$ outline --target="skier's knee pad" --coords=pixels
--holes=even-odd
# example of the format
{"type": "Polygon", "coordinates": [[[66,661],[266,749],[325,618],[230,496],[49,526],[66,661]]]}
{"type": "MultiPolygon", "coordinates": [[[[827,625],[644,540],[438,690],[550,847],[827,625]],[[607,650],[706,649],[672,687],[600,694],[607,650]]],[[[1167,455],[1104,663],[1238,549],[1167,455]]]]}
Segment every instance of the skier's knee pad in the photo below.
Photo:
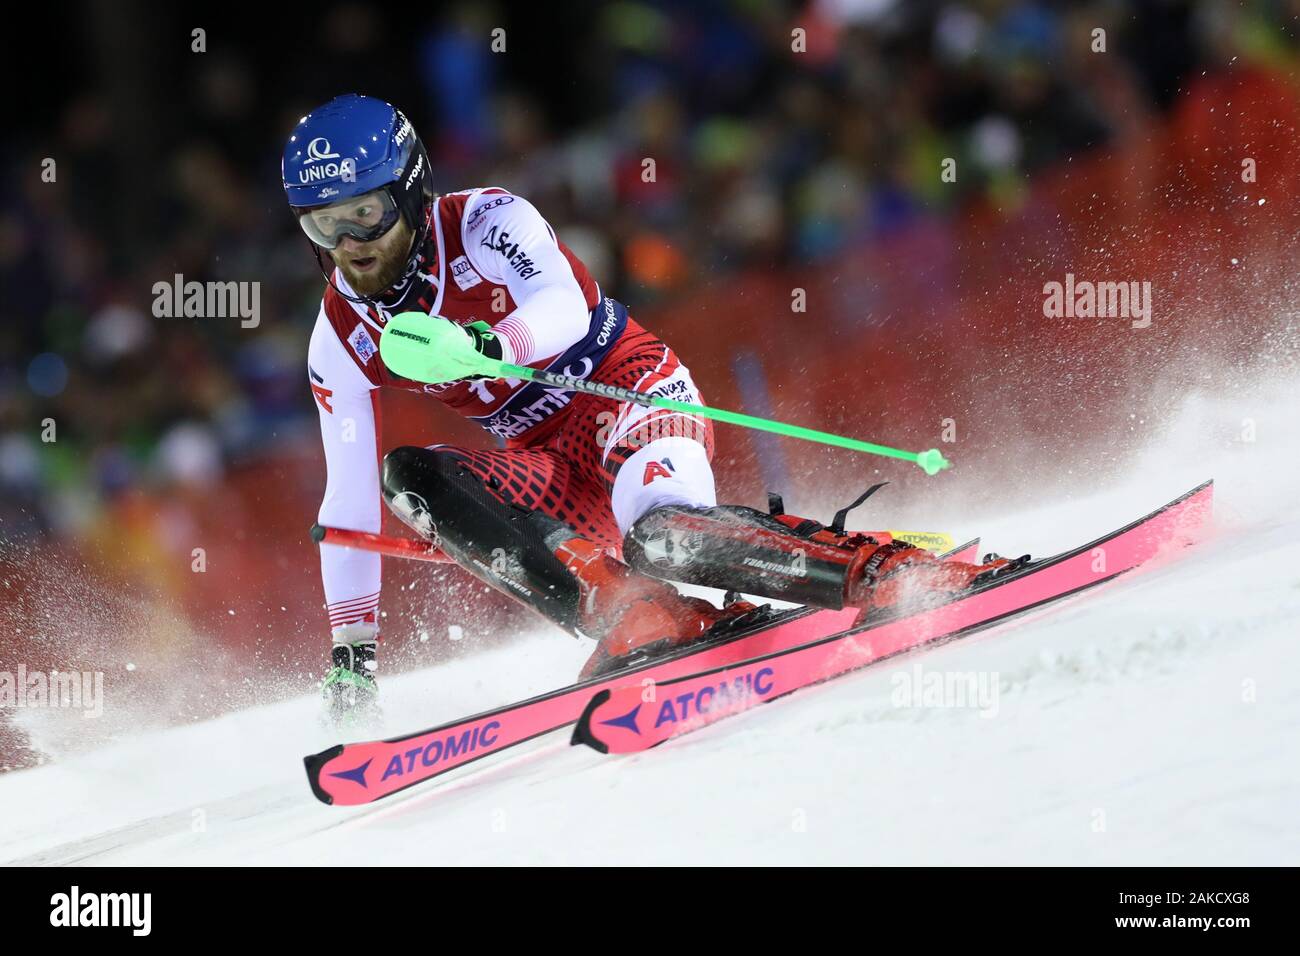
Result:
{"type": "Polygon", "coordinates": [[[465,468],[453,451],[447,449],[404,446],[387,453],[383,461],[381,484],[384,499],[395,515],[423,537],[432,540],[440,538],[443,520],[452,515],[468,500],[483,495],[483,482],[465,468]]]}
{"type": "Polygon", "coordinates": [[[490,480],[475,473],[454,447],[423,448],[404,445],[385,455],[382,477],[383,495],[391,511],[421,536],[433,542],[458,563],[487,584],[533,606],[564,627],[572,627],[577,618],[577,587],[555,550],[576,534],[561,522],[545,514],[510,504],[490,480]]]}
{"type": "Polygon", "coordinates": [[[475,472],[458,449],[451,446],[420,447],[402,446],[385,455],[382,472],[383,495],[390,508],[402,521],[427,538],[451,541],[454,546],[468,547],[480,541],[497,546],[535,512],[511,504],[493,479],[475,472]]]}

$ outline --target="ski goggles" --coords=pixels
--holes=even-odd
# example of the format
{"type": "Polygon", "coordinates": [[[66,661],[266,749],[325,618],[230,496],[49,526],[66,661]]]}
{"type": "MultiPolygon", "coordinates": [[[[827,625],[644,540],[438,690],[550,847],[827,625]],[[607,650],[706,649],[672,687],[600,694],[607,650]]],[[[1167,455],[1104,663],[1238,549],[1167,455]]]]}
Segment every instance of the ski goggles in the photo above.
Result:
{"type": "Polygon", "coordinates": [[[379,238],[391,229],[401,215],[388,189],[381,187],[363,195],[350,198],[328,206],[316,207],[302,212],[298,217],[301,228],[314,243],[326,249],[335,249],[344,236],[349,236],[360,242],[369,242],[379,238]]]}

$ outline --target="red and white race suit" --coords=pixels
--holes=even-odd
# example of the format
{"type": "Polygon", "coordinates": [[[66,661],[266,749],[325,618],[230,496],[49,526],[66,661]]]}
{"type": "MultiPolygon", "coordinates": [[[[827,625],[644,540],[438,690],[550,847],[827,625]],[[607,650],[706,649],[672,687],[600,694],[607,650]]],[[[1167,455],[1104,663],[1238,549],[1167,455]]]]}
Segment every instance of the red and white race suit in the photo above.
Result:
{"type": "MultiPolygon", "coordinates": [[[[377,351],[380,334],[392,313],[419,309],[460,323],[487,322],[501,341],[504,360],[698,403],[701,399],[688,371],[665,344],[639,326],[620,303],[604,296],[587,270],[528,201],[499,188],[481,188],[441,196],[432,204],[432,228],[415,273],[403,282],[392,305],[355,303],[327,287],[309,346],[308,372],[319,415],[329,476],[317,519],[326,526],[377,533],[381,522],[379,411],[380,388],[397,388],[426,393],[480,424],[505,444],[494,450],[455,449],[473,469],[496,478],[505,498],[544,511],[618,553],[624,532],[645,512],[661,504],[715,505],[711,428],[708,420],[510,379],[428,385],[398,377],[384,366],[377,351]]],[[[380,555],[325,544],[320,548],[323,584],[331,627],[377,623],[381,585],[380,555]]],[[[332,282],[347,295],[354,294],[336,269],[332,282]]]]}

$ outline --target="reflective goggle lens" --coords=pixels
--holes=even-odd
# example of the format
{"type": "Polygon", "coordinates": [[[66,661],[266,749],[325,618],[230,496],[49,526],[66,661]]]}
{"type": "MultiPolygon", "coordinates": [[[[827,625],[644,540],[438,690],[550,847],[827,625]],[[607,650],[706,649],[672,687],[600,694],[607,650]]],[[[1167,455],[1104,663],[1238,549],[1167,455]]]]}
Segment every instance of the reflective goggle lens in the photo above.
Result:
{"type": "Polygon", "coordinates": [[[345,235],[362,242],[373,241],[386,233],[396,222],[399,212],[388,190],[381,189],[328,206],[308,210],[299,215],[299,221],[304,231],[313,242],[326,249],[334,249],[345,235]]]}

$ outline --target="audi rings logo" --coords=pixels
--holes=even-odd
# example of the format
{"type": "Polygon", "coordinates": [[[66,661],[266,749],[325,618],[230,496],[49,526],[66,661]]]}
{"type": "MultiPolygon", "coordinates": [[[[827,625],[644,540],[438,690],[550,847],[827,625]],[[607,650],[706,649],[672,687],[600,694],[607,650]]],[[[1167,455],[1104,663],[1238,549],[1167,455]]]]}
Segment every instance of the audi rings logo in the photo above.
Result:
{"type": "Polygon", "coordinates": [[[325,137],[317,137],[310,141],[307,147],[307,158],[305,164],[339,158],[339,153],[333,152],[330,142],[325,137]]]}
{"type": "Polygon", "coordinates": [[[388,505],[398,518],[435,546],[439,543],[438,532],[430,514],[425,499],[416,493],[406,491],[393,497],[388,505]]]}

